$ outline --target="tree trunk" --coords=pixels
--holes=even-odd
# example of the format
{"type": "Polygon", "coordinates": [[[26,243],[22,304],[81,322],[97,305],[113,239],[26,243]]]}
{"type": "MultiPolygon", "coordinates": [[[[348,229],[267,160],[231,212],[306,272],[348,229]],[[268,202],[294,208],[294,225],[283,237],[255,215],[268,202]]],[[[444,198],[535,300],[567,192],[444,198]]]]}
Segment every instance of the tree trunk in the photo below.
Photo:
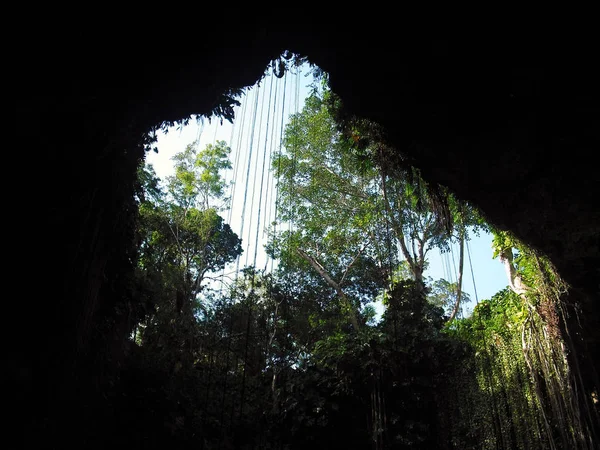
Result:
{"type": "Polygon", "coordinates": [[[518,274],[513,264],[513,256],[512,249],[501,251],[500,256],[500,261],[504,264],[509,284],[510,289],[518,295],[523,297],[526,292],[530,291],[530,289],[523,281],[520,274],[518,274]]]}
{"type": "Polygon", "coordinates": [[[448,322],[451,322],[455,317],[459,311],[462,293],[462,284],[464,261],[464,247],[465,233],[462,229],[460,239],[459,264],[459,270],[457,284],[457,294],[455,304],[452,312],[448,322]]]}
{"type": "Polygon", "coordinates": [[[391,218],[391,206],[387,194],[386,180],[384,175],[382,173],[382,190],[384,202],[388,217],[387,220],[391,226],[400,247],[401,251],[409,266],[414,276],[418,286],[423,286],[423,266],[422,262],[417,261],[417,255],[413,248],[413,254],[412,256],[404,241],[405,236],[401,224],[391,218]]]}

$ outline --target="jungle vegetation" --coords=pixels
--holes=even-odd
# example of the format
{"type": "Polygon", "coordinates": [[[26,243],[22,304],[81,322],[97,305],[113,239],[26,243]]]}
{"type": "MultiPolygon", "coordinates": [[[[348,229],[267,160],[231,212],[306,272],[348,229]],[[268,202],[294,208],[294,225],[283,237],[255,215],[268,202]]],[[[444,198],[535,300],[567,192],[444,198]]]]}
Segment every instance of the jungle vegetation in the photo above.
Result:
{"type": "Polygon", "coordinates": [[[276,222],[270,226],[267,252],[278,264],[271,272],[248,266],[226,285],[211,282],[242,253],[241,241],[221,215],[228,202],[223,171],[230,167],[228,144],[221,140],[200,150],[191,144],[175,157],[175,176],[160,181],[149,164],[139,168],[136,277],[131,289],[139,304],[128,364],[123,368],[115,415],[128,436],[126,446],[217,449],[331,449],[336,448],[395,449],[595,449],[597,410],[593,400],[581,395],[579,372],[567,363],[570,330],[565,329],[561,299],[568,288],[546,258],[486,221],[474,206],[461,201],[443,186],[430,186],[411,165],[389,166],[384,132],[367,120],[338,120],[341,103],[324,83],[317,83],[301,111],[291,117],[281,149],[271,157],[278,190],[276,222]],[[495,255],[507,268],[507,288],[476,304],[469,318],[460,314],[464,303],[472,300],[461,290],[465,261],[464,246],[472,234],[483,230],[493,233],[495,255]],[[458,245],[460,274],[456,280],[431,280],[424,276],[428,254],[434,247],[447,252],[451,243],[458,245]],[[377,321],[371,302],[382,301],[386,310],[377,321]]]}

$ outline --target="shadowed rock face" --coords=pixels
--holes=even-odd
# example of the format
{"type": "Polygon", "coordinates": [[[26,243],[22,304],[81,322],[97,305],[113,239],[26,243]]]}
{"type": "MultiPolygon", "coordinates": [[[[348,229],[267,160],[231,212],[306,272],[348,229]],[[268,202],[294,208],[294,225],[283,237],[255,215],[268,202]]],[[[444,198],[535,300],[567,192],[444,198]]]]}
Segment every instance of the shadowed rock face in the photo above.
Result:
{"type": "MultiPolygon", "coordinates": [[[[548,255],[574,290],[584,312],[584,340],[594,349],[598,339],[598,298],[600,274],[600,210],[597,198],[599,179],[595,157],[599,147],[600,101],[598,69],[593,67],[593,42],[581,37],[571,39],[452,36],[431,37],[426,33],[407,33],[379,24],[334,29],[331,25],[296,31],[239,23],[222,33],[218,25],[202,24],[202,36],[192,40],[175,35],[138,34],[134,39],[108,41],[94,30],[53,38],[43,37],[21,65],[15,90],[20,167],[33,166],[32,199],[38,221],[28,221],[33,233],[30,251],[48,258],[38,280],[54,298],[35,309],[33,333],[16,351],[26,354],[43,339],[40,359],[29,363],[15,355],[16,366],[59,374],[39,387],[36,396],[69,370],[76,355],[87,354],[103,318],[122,297],[124,277],[131,251],[133,206],[131,200],[136,165],[143,155],[143,135],[152,127],[166,121],[182,120],[192,114],[210,114],[228,90],[253,85],[271,61],[287,49],[304,55],[330,74],[332,88],[343,100],[347,113],[375,120],[386,129],[388,140],[422,170],[425,178],[445,185],[481,208],[491,223],[514,232],[518,237],[548,255]],[[58,337],[49,337],[56,328],[62,330],[58,337]]],[[[128,326],[111,328],[117,342],[128,326]]]]}

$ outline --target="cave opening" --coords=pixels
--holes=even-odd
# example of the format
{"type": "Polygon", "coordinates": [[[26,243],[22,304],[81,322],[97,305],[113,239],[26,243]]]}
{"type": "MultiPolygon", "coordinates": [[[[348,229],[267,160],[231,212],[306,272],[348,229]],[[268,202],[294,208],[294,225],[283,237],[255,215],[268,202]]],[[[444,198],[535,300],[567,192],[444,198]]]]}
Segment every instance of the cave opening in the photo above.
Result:
{"type": "Polygon", "coordinates": [[[486,223],[477,209],[439,187],[429,185],[411,165],[389,172],[390,160],[377,158],[391,150],[379,125],[353,118],[339,124],[343,101],[332,93],[322,69],[301,97],[299,76],[308,69],[291,55],[272,61],[271,71],[234,111],[231,129],[224,131],[200,121],[184,150],[171,156],[175,166],[161,186],[153,165],[142,172],[146,193],[140,201],[145,238],[141,248],[143,280],[161,275],[164,287],[153,285],[147,294],[152,306],[133,332],[134,351],[161,364],[137,367],[144,375],[162,373],[181,391],[184,378],[194,395],[184,390],[186,405],[166,421],[178,440],[196,431],[213,447],[231,439],[239,446],[299,448],[310,442],[326,447],[343,444],[336,427],[357,429],[347,439],[362,448],[477,447],[522,448],[552,445],[592,448],[593,410],[581,421],[573,404],[583,399],[571,396],[580,388],[566,361],[565,343],[558,323],[565,286],[548,260],[503,230],[486,223]],[[469,296],[461,290],[466,246],[471,270],[469,237],[484,231],[507,273],[509,280],[480,303],[475,290],[476,314],[464,316],[461,311],[469,296]],[[436,245],[446,257],[446,280],[425,277],[427,251],[436,245]],[[181,254],[177,263],[186,275],[169,274],[155,254],[172,253],[175,246],[181,254]],[[266,259],[257,262],[259,233],[266,242],[266,259]],[[333,385],[311,397],[312,383],[333,385]],[[212,210],[222,219],[207,224],[205,215],[212,210]],[[273,172],[262,195],[266,169],[273,172]],[[384,309],[375,320],[374,300],[384,309]],[[185,238],[185,232],[204,236],[199,240],[185,238]],[[476,436],[469,429],[473,423],[480,423],[476,436]],[[199,247],[216,249],[210,254],[198,251],[199,247]],[[228,136],[230,145],[216,136],[228,136]],[[168,194],[160,199],[160,187],[168,194]]]}
{"type": "MultiPolygon", "coordinates": [[[[55,291],[55,302],[38,302],[28,333],[10,354],[13,380],[20,411],[35,410],[30,405],[45,404],[18,425],[37,437],[59,440],[65,433],[64,422],[77,424],[82,441],[100,447],[128,428],[130,441],[190,442],[197,438],[197,425],[209,436],[221,436],[228,425],[193,415],[188,398],[173,391],[173,375],[181,380],[194,380],[184,363],[169,365],[172,374],[155,365],[159,387],[134,369],[129,356],[120,356],[129,335],[130,317],[145,313],[133,299],[149,295],[130,280],[132,264],[137,255],[131,218],[137,207],[131,196],[147,130],[158,123],[174,123],[196,113],[207,115],[225,98],[224,117],[231,112],[229,101],[241,87],[252,84],[268,60],[280,53],[279,45],[241,43],[239,64],[222,52],[203,52],[206,65],[171,60],[158,70],[150,72],[142,54],[114,69],[91,58],[82,62],[65,61],[58,75],[24,90],[17,112],[20,119],[43,113],[48,119],[33,129],[22,128],[27,121],[17,120],[19,129],[39,157],[40,210],[49,238],[36,249],[53,258],[38,280],[55,291]],[[121,393],[142,399],[144,417],[155,433],[139,427],[133,414],[123,413],[115,424],[114,410],[123,411],[121,393]],[[49,140],[68,118],[75,124],[73,134],[61,140],[49,140]],[[142,385],[121,392],[112,388],[126,378],[142,385]],[[145,389],[162,394],[137,397],[145,389]]],[[[516,396],[494,397],[491,416],[478,416],[499,447],[522,446],[541,440],[567,443],[574,438],[583,449],[597,427],[597,399],[597,377],[592,356],[597,348],[597,313],[598,211],[594,201],[596,175],[584,160],[594,143],[593,132],[598,109],[593,70],[585,70],[557,47],[552,50],[576,69],[571,76],[541,58],[528,65],[507,57],[514,49],[497,51],[499,62],[481,61],[478,68],[468,63],[472,47],[457,55],[456,46],[425,43],[403,55],[402,70],[377,70],[355,63],[367,49],[373,60],[385,61],[392,49],[347,35],[348,43],[318,33],[289,39],[331,73],[332,86],[351,113],[381,123],[395,146],[407,149],[406,159],[418,166],[427,182],[449,186],[467,200],[481,207],[501,230],[515,233],[501,236],[503,258],[511,260],[505,246],[527,241],[536,250],[512,255],[513,268],[531,271],[520,280],[526,285],[540,250],[551,259],[571,287],[564,305],[576,351],[567,351],[570,371],[579,364],[582,387],[575,399],[582,417],[591,417],[593,421],[565,434],[555,422],[538,419],[537,428],[521,429],[516,417],[537,417],[535,411],[549,411],[565,423],[573,424],[576,418],[551,392],[570,392],[564,378],[549,378],[542,367],[553,348],[534,347],[523,367],[506,358],[503,378],[482,362],[479,383],[498,394],[513,382],[523,387],[529,375],[531,392],[526,401],[516,396]],[[486,156],[472,154],[475,147],[488,149],[486,156]],[[442,78],[435,70],[448,66],[442,78]]],[[[246,363],[256,349],[242,339],[236,352],[225,351],[223,373],[235,367],[248,384],[231,395],[245,406],[233,406],[229,396],[217,415],[240,425],[241,435],[265,439],[268,427],[264,422],[258,437],[252,435],[248,400],[258,398],[259,370],[246,363]]],[[[339,421],[339,408],[352,410],[360,396],[335,403],[321,391],[315,374],[312,403],[301,404],[303,421],[278,429],[319,431],[312,437],[327,443],[327,428],[343,430],[353,421],[339,421]]],[[[488,356],[511,333],[485,334],[487,321],[494,322],[497,304],[527,321],[526,342],[535,342],[537,332],[556,332],[556,316],[546,305],[533,304],[540,320],[518,309],[519,301],[511,294],[481,308],[482,331],[488,356]]],[[[371,422],[348,436],[359,441],[379,436],[374,445],[389,445],[378,431],[387,418],[383,412],[408,406],[392,405],[384,375],[372,386],[366,378],[359,386],[373,387],[366,395],[371,422]]],[[[428,410],[419,406],[419,419],[405,424],[402,446],[414,445],[427,433],[428,410]]],[[[337,364],[341,374],[354,360],[335,360],[335,348],[357,349],[337,335],[334,341],[322,343],[323,364],[337,364]]],[[[408,284],[394,290],[396,320],[409,320],[401,306],[417,301],[408,284]]],[[[225,323],[245,334],[253,316],[241,314],[225,323]]],[[[541,260],[542,284],[552,299],[552,274],[541,260]]],[[[431,434],[464,426],[453,414],[431,434]]],[[[293,379],[284,391],[293,406],[296,384],[310,381],[293,379]]],[[[213,403],[217,395],[203,383],[202,399],[213,403]]],[[[386,359],[387,354],[374,344],[368,357],[386,359]]],[[[406,363],[393,369],[408,377],[408,359],[387,359],[406,363]]],[[[413,401],[427,403],[431,399],[415,388],[413,401]]],[[[204,381],[216,377],[210,355],[204,381]]],[[[296,288],[305,282],[290,280],[292,299],[300,295],[296,288]]],[[[139,356],[138,368],[161,360],[139,356]]],[[[170,344],[157,338],[156,348],[168,349],[170,344]]],[[[462,435],[477,440],[469,426],[462,435]]],[[[468,397],[464,404],[477,405],[477,398],[468,397]]],[[[564,337],[565,325],[559,316],[559,328],[564,337]]],[[[15,314],[23,313],[25,307],[17,305],[15,314]]],[[[441,438],[452,449],[448,434],[441,438]]],[[[562,377],[565,365],[555,371],[562,377]]]]}

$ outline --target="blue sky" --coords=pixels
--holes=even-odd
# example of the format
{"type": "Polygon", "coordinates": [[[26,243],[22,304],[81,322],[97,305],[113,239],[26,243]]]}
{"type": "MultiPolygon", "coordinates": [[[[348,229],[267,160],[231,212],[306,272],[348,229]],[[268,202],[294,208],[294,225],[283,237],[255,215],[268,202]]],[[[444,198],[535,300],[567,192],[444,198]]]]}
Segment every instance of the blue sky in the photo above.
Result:
{"type": "MultiPolygon", "coordinates": [[[[305,70],[296,74],[287,74],[285,78],[268,77],[263,80],[260,86],[249,89],[241,100],[242,105],[236,109],[236,119],[233,125],[225,121],[221,125],[219,119],[210,122],[206,119],[201,123],[192,120],[188,126],[180,129],[172,128],[165,134],[159,132],[157,146],[159,153],[149,152],[146,161],[152,164],[161,180],[172,173],[172,156],[198,140],[200,149],[217,140],[224,140],[233,149],[230,158],[235,168],[224,176],[228,182],[235,180],[231,188],[232,209],[221,213],[238,235],[242,238],[244,251],[239,263],[240,268],[254,263],[260,268],[269,263],[262,251],[265,224],[273,220],[274,210],[272,201],[274,197],[273,180],[268,175],[270,156],[279,146],[282,130],[289,114],[301,110],[312,79],[305,70]],[[255,249],[256,236],[259,240],[259,247],[255,249]],[[246,209],[242,206],[245,197],[246,209]],[[261,209],[260,221],[257,213],[261,209]],[[242,221],[242,210],[245,217],[242,221]]],[[[463,279],[463,289],[472,298],[472,303],[464,306],[466,315],[475,304],[475,287],[479,300],[488,298],[508,285],[502,264],[497,260],[492,259],[491,236],[483,233],[480,237],[472,236],[469,246],[475,284],[474,289],[468,255],[465,249],[465,269],[463,279]]],[[[456,269],[458,265],[458,248],[454,247],[452,252],[442,256],[436,249],[429,253],[429,268],[425,275],[434,279],[443,278],[456,281],[456,269]]]]}

